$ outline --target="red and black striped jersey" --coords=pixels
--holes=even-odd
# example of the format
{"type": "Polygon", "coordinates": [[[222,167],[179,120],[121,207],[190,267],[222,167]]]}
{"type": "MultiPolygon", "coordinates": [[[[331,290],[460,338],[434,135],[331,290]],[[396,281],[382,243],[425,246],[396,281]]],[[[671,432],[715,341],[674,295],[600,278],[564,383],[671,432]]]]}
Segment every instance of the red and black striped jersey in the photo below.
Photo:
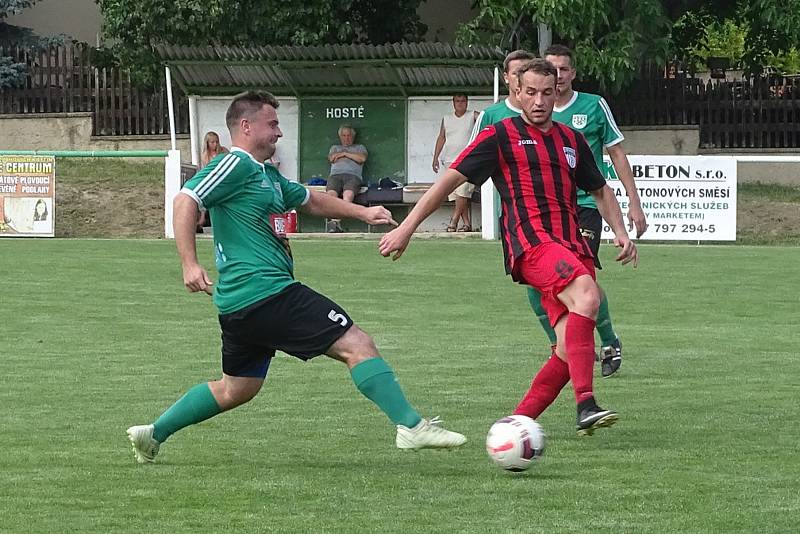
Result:
{"type": "Polygon", "coordinates": [[[514,262],[531,248],[541,243],[556,242],[581,255],[593,257],[591,250],[580,232],[577,211],[577,186],[586,191],[596,191],[607,183],[596,164],[589,145],[580,133],[562,124],[554,122],[552,128],[546,132],[528,124],[520,117],[513,117],[488,126],[462,152],[450,167],[467,177],[468,181],[479,186],[491,177],[500,195],[502,210],[500,226],[507,273],[514,273],[514,262]]]}

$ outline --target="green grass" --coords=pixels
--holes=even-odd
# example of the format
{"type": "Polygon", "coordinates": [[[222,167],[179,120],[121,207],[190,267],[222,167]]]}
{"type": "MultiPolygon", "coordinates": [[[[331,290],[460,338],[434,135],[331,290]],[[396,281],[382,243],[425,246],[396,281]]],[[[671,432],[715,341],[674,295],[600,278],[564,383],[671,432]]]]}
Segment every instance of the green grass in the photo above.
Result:
{"type": "MultiPolygon", "coordinates": [[[[338,301],[373,336],[396,371],[407,394],[425,416],[438,415],[471,440],[461,451],[405,453],[393,449],[394,429],[370,403],[358,395],[342,365],[323,357],[306,364],[284,356],[275,360],[265,390],[249,405],[178,433],[163,446],[158,465],[136,466],[123,431],[129,425],[151,421],[191,385],[219,375],[219,332],[210,299],[184,292],[173,243],[161,241],[3,240],[1,260],[4,311],[0,403],[0,530],[7,532],[469,532],[795,532],[800,514],[800,464],[797,460],[797,378],[800,374],[797,281],[800,275],[797,248],[642,245],[642,265],[635,271],[612,264],[608,246],[601,280],[611,297],[612,311],[626,350],[620,377],[595,382],[600,402],[621,412],[620,424],[586,439],[574,433],[574,400],[569,387],[540,420],[549,437],[543,461],[521,477],[490,466],[482,443],[493,420],[510,413],[546,354],[546,340],[527,308],[525,291],[503,276],[498,244],[475,241],[416,241],[397,264],[378,257],[374,241],[296,241],[299,278],[338,301]]],[[[211,242],[199,245],[204,262],[210,263],[211,242]]]]}
{"type": "Polygon", "coordinates": [[[164,159],[154,158],[57,158],[56,165],[56,177],[57,181],[63,180],[74,185],[83,185],[92,187],[109,188],[121,182],[139,184],[163,184],[164,178],[164,159]]]}
{"type": "Polygon", "coordinates": [[[742,183],[738,184],[737,191],[738,200],[752,201],[757,200],[765,200],[779,202],[800,203],[800,187],[776,184],[767,184],[759,182],[753,183],[742,183]]]}

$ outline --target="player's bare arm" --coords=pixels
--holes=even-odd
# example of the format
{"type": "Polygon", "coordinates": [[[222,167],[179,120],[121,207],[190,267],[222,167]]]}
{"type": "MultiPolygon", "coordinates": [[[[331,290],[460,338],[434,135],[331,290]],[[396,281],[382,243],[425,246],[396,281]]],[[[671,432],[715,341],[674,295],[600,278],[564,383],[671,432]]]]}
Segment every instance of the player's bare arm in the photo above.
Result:
{"type": "Polygon", "coordinates": [[[629,229],[636,228],[636,238],[641,237],[647,229],[646,217],[642,209],[640,199],[631,168],[626,154],[621,143],[611,146],[606,149],[611,159],[618,177],[625,189],[629,200],[627,216],[629,221],[629,229]]]}
{"type": "Polygon", "coordinates": [[[432,170],[438,174],[440,165],[439,158],[442,150],[446,141],[446,135],[444,125],[444,119],[442,119],[440,126],[439,134],[436,141],[432,164],[432,170]]]}
{"type": "Polygon", "coordinates": [[[467,181],[466,176],[452,169],[448,169],[436,183],[423,195],[403,222],[395,229],[384,235],[379,244],[379,251],[382,256],[387,257],[394,252],[393,260],[399,259],[408,245],[411,237],[418,226],[440,206],[447,196],[451,193],[460,185],[467,181]]]}
{"type": "Polygon", "coordinates": [[[198,205],[194,198],[184,193],[178,193],[173,202],[173,224],[175,235],[175,240],[181,262],[185,287],[191,292],[203,291],[211,295],[213,283],[208,274],[198,262],[196,252],[196,223],[199,212],[198,205]]]}
{"type": "Polygon", "coordinates": [[[634,267],[638,266],[638,251],[634,242],[630,240],[624,222],[619,204],[614,193],[608,185],[604,185],[603,187],[595,191],[590,192],[597,204],[598,210],[603,218],[610,226],[615,235],[614,244],[621,249],[620,253],[616,256],[616,261],[619,261],[623,264],[633,263],[634,267]]]}
{"type": "Polygon", "coordinates": [[[389,224],[397,226],[397,222],[393,220],[392,216],[390,211],[382,206],[365,207],[351,202],[347,202],[331,195],[314,191],[310,191],[310,197],[308,202],[299,209],[304,212],[321,217],[332,218],[351,218],[360,220],[368,224],[373,225],[389,224]]]}

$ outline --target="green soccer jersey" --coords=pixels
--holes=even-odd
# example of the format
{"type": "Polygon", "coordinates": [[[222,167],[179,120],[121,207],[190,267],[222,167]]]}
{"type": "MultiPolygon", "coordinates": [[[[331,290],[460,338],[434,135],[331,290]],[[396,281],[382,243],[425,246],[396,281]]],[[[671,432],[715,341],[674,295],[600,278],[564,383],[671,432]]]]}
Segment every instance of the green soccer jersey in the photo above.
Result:
{"type": "MultiPolygon", "coordinates": [[[[603,156],[603,148],[615,145],[623,141],[624,137],[616,124],[608,104],[601,96],[593,94],[574,91],[571,100],[563,107],[555,107],[552,116],[553,120],[567,125],[583,134],[589,144],[599,169],[604,169],[603,156]]],[[[578,188],[578,205],[596,208],[596,203],[591,195],[578,188]]]]}
{"type": "Polygon", "coordinates": [[[219,274],[214,293],[214,302],[221,314],[231,313],[277,293],[294,282],[292,261],[283,245],[271,229],[270,214],[284,213],[307,202],[310,194],[306,188],[283,177],[273,166],[260,163],[244,150],[233,147],[230,153],[219,155],[184,185],[182,192],[194,198],[200,207],[209,210],[212,222],[216,263],[219,274]]]}
{"type": "Polygon", "coordinates": [[[477,118],[470,140],[471,142],[478,134],[478,133],[488,126],[496,123],[507,118],[515,117],[521,115],[521,110],[514,107],[510,104],[507,98],[493,104],[482,111],[477,118]]]}

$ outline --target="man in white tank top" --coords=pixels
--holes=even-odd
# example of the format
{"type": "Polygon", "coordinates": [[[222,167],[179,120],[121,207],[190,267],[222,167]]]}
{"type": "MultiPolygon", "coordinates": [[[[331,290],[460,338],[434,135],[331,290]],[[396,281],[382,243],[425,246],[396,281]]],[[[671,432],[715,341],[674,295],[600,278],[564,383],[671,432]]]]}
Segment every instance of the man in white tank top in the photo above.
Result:
{"type": "MultiPolygon", "coordinates": [[[[477,111],[468,110],[468,97],[463,94],[455,94],[453,98],[454,112],[443,117],[433,156],[432,168],[435,173],[446,170],[468,144],[471,133],[478,115],[477,111]]],[[[472,232],[470,202],[475,186],[466,182],[449,195],[448,200],[455,201],[454,211],[447,229],[448,232],[461,231],[472,232]],[[459,220],[463,220],[463,225],[458,227],[459,220]]]]}

